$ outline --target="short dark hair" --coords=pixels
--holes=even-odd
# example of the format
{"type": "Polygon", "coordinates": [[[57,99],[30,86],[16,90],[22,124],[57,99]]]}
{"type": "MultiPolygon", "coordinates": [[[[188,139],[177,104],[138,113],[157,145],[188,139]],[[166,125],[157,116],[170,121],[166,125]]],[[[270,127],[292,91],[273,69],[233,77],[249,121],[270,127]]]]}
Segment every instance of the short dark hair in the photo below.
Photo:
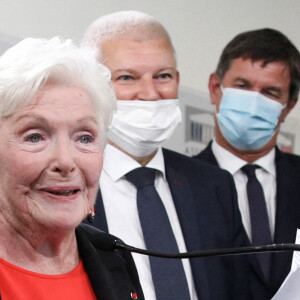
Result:
{"type": "Polygon", "coordinates": [[[269,62],[279,61],[283,62],[289,67],[290,71],[291,80],[289,92],[289,100],[297,99],[300,86],[300,54],[298,50],[286,36],[278,30],[267,28],[244,32],[239,34],[230,41],[224,49],[222,53],[215,73],[219,76],[220,80],[222,81],[226,73],[231,66],[232,60],[238,58],[249,58],[253,61],[262,60],[265,67],[269,62]]]}

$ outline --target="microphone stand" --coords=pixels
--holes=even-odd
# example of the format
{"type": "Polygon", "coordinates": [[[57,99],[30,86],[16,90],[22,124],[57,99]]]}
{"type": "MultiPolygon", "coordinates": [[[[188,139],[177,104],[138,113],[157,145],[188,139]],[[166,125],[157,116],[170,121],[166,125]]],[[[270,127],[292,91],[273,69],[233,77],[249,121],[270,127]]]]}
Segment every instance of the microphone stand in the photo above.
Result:
{"type": "Polygon", "coordinates": [[[114,247],[116,250],[127,251],[137,253],[144,255],[167,258],[179,258],[179,259],[200,257],[221,256],[235,255],[257,253],[270,252],[293,251],[300,251],[300,245],[296,244],[287,244],[289,243],[281,244],[277,244],[257,246],[241,247],[233,248],[217,249],[187,252],[183,253],[164,253],[148,250],[137,248],[126,244],[120,240],[114,240],[114,247]]]}

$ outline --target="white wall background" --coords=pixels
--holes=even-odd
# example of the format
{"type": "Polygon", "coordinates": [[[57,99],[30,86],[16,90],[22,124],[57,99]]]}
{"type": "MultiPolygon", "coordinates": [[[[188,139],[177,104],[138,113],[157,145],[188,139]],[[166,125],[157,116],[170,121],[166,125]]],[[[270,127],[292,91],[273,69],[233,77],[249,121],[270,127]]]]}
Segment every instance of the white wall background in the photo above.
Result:
{"type": "MultiPolygon", "coordinates": [[[[87,0],[0,0],[0,34],[4,34],[9,40],[31,36],[36,37],[51,37],[55,35],[71,38],[78,43],[84,31],[91,22],[101,15],[120,10],[136,9],[151,14],[163,23],[170,33],[177,53],[182,86],[201,92],[207,92],[207,83],[209,74],[215,69],[219,55],[227,42],[237,34],[247,30],[264,27],[270,27],[278,29],[287,35],[300,50],[300,0],[294,0],[203,0],[87,0]]],[[[290,116],[291,121],[299,123],[300,105],[299,103],[290,116]]]]}

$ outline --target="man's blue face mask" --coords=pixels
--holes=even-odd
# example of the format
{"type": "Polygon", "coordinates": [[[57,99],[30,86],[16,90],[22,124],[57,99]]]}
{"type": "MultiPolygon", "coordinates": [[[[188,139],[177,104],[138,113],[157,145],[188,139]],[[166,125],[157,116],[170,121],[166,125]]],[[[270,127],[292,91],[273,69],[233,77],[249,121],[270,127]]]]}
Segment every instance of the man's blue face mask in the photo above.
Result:
{"type": "Polygon", "coordinates": [[[256,150],[266,145],[272,138],[282,111],[286,106],[264,96],[258,92],[231,88],[222,88],[223,92],[223,95],[217,116],[218,123],[222,134],[227,141],[234,147],[240,150],[256,150]]]}

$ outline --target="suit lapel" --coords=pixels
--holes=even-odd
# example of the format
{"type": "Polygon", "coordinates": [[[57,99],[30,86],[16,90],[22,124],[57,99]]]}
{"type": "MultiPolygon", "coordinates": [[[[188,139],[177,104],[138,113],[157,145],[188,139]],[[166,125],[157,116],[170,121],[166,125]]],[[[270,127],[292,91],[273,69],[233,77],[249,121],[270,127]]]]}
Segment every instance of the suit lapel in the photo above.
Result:
{"type": "Polygon", "coordinates": [[[284,154],[277,149],[276,150],[276,170],[277,184],[276,203],[277,207],[276,212],[275,242],[284,243],[295,243],[296,230],[297,224],[294,223],[297,214],[295,211],[295,201],[297,201],[298,195],[295,195],[295,191],[289,188],[291,184],[295,179],[292,173],[291,174],[292,166],[287,165],[287,161],[284,160],[284,154]]]}
{"type": "MultiPolygon", "coordinates": [[[[177,214],[181,227],[187,251],[199,250],[203,248],[200,238],[205,236],[205,232],[199,232],[202,230],[206,230],[203,228],[198,228],[201,226],[194,226],[198,223],[197,216],[196,216],[193,202],[194,202],[190,187],[184,175],[179,168],[173,167],[174,163],[165,163],[167,179],[170,189],[177,214]]],[[[190,260],[193,276],[196,280],[194,281],[197,293],[199,299],[210,299],[208,291],[208,280],[203,270],[205,270],[204,260],[198,259],[190,260]],[[202,286],[197,286],[200,282],[202,286]]],[[[164,151],[164,157],[166,158],[166,154],[164,151]]]]}
{"type": "MultiPolygon", "coordinates": [[[[282,153],[276,148],[276,157],[275,155],[276,171],[277,188],[276,199],[276,221],[274,243],[294,243],[296,234],[297,223],[296,222],[296,215],[297,215],[295,202],[300,200],[296,199],[297,195],[294,190],[290,188],[291,184],[295,179],[291,171],[294,166],[289,166],[287,161],[284,158],[284,154],[282,153]]],[[[275,283],[283,280],[290,269],[290,263],[292,259],[292,252],[285,252],[281,253],[273,253],[274,261],[272,272],[273,276],[272,281],[275,283]]]]}

